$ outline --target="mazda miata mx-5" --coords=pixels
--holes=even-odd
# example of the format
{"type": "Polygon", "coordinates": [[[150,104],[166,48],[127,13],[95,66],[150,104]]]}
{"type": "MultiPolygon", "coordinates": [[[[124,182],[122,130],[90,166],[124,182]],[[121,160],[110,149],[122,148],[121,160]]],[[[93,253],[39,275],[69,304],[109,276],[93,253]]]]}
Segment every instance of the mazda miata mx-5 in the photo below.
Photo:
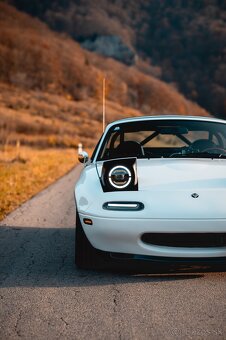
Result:
{"type": "Polygon", "coordinates": [[[79,268],[95,268],[109,263],[114,259],[119,261],[145,260],[151,267],[153,263],[168,261],[168,262],[219,261],[226,265],[226,121],[207,117],[177,116],[148,116],[118,120],[108,125],[98,143],[90,159],[85,151],[79,152],[79,161],[85,164],[75,188],[76,216],[76,238],[75,255],[76,263],[79,268]]]}

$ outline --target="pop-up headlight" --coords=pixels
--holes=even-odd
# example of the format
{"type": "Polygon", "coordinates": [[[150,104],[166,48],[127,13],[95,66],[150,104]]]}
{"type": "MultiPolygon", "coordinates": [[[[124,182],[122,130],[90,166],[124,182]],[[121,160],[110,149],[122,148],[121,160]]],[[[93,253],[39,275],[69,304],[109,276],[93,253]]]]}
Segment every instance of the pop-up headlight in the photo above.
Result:
{"type": "Polygon", "coordinates": [[[103,163],[101,178],[102,187],[105,192],[121,190],[125,190],[134,191],[138,190],[137,176],[136,165],[136,158],[129,158],[127,159],[119,159],[115,160],[107,161],[103,163]]]}

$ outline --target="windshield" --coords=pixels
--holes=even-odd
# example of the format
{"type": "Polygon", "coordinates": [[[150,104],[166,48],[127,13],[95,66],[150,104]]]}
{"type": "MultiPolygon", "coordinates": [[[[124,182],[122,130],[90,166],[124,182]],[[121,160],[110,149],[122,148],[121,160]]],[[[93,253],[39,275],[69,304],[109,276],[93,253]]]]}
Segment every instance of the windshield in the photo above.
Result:
{"type": "Polygon", "coordinates": [[[133,157],[142,158],[159,158],[182,157],[213,158],[226,158],[226,124],[205,121],[185,120],[149,120],[145,121],[140,121],[123,123],[113,126],[108,132],[97,156],[97,160],[107,160],[117,158],[133,157]]]}

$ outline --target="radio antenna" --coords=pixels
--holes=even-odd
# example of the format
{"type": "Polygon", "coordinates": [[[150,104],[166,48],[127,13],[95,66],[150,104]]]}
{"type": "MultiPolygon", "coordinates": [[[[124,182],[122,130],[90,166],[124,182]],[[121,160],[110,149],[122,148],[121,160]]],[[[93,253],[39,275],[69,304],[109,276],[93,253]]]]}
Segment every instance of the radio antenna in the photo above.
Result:
{"type": "Polygon", "coordinates": [[[105,129],[105,125],[106,111],[105,97],[106,95],[106,79],[104,76],[103,81],[103,133],[105,129]]]}

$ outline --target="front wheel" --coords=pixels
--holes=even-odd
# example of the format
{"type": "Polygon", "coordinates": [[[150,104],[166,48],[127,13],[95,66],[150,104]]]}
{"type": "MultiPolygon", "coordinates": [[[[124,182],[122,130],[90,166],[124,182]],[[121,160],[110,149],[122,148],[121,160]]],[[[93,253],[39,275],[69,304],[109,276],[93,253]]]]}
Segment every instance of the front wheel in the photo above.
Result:
{"type": "Polygon", "coordinates": [[[79,269],[94,269],[101,268],[103,267],[105,262],[104,259],[106,255],[105,252],[95,249],[90,243],[86,236],[81,224],[78,212],[76,214],[76,220],[75,241],[75,263],[79,269]]]}

